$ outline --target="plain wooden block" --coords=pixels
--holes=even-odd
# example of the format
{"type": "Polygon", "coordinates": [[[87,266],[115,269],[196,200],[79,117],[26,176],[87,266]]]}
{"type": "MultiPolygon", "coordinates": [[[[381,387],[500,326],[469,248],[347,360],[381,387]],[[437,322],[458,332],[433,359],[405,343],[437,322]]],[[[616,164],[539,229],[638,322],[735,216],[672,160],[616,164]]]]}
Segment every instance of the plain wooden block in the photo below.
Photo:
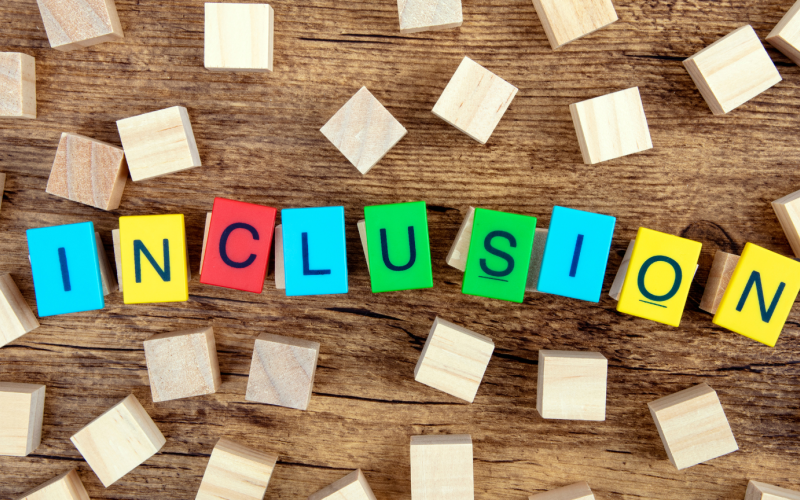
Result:
{"type": "Polygon", "coordinates": [[[533,0],[533,4],[542,24],[551,47],[556,49],[568,43],[607,26],[618,20],[616,12],[611,0],[533,0]]]}
{"type": "Polygon", "coordinates": [[[584,163],[590,165],[647,150],[653,147],[638,87],[627,89],[569,105],[584,163]]]}
{"type": "Polygon", "coordinates": [[[35,58],[27,54],[12,52],[0,52],[0,117],[8,117],[36,119],[36,83],[35,58]]]}
{"type": "Polygon", "coordinates": [[[226,71],[271,72],[273,68],[273,50],[274,12],[272,6],[265,4],[222,3],[205,3],[205,32],[204,65],[206,69],[217,71],[226,71]]]}
{"type": "Polygon", "coordinates": [[[264,333],[256,339],[245,399],[256,402],[306,410],[310,401],[320,345],[320,343],[264,333]]]}
{"type": "Polygon", "coordinates": [[[180,105],[116,121],[132,180],[135,182],[201,166],[201,163],[187,109],[180,105]]]}
{"type": "Polygon", "coordinates": [[[120,39],[124,37],[122,29],[116,9],[114,0],[75,1],[69,0],[37,0],[40,11],[51,47],[58,50],[67,51],[90,46],[109,41],[120,39]]]}
{"type": "Polygon", "coordinates": [[[91,500],[77,472],[77,469],[74,468],[63,474],[59,475],[29,491],[19,498],[19,500],[91,500]]]}
{"type": "Polygon", "coordinates": [[[770,33],[765,40],[772,45],[797,64],[800,64],[800,1],[797,1],[770,33]]]}
{"type": "Polygon", "coordinates": [[[103,295],[106,296],[118,289],[118,284],[113,272],[104,246],[98,232],[95,232],[95,236],[98,254],[99,265],[101,276],[101,280],[103,291],[103,295]]]}
{"type": "Polygon", "coordinates": [[[73,443],[106,488],[140,465],[159,451],[167,441],[135,396],[131,394],[87,425],[70,438],[73,443]]]}
{"type": "Polygon", "coordinates": [[[221,383],[213,326],[195,329],[186,330],[155,335],[144,341],[144,348],[153,401],[158,402],[216,393],[221,383]]]}
{"type": "Polygon", "coordinates": [[[195,500],[259,500],[263,499],[277,461],[277,456],[259,451],[222,437],[214,447],[195,500]]]}
{"type": "Polygon", "coordinates": [[[716,392],[706,384],[704,383],[652,402],[648,406],[670,461],[680,470],[738,450],[738,447],[716,392]]]}
{"type": "Polygon", "coordinates": [[[466,268],[466,262],[469,251],[475,208],[471,206],[469,207],[446,258],[446,263],[451,266],[464,272],[466,268]]]}
{"type": "Polygon", "coordinates": [[[357,221],[357,227],[362,245],[362,247],[365,257],[369,273],[369,258],[368,245],[366,231],[366,224],[364,219],[360,219],[362,220],[357,221]]]}
{"type": "Polygon", "coordinates": [[[602,354],[595,352],[540,350],[538,362],[537,409],[542,418],[576,420],[601,421],[605,420],[608,361],[602,354]]]}
{"type": "Polygon", "coordinates": [[[800,258],[800,191],[796,191],[771,203],[773,209],[782,227],[795,256],[800,258]]]}
{"type": "Polygon", "coordinates": [[[212,212],[207,212],[203,240],[200,263],[199,274],[202,274],[203,265],[208,236],[209,232],[212,215],[212,212]]]}
{"type": "Polygon", "coordinates": [[[410,456],[411,472],[411,490],[412,500],[474,500],[473,455],[472,441],[470,435],[428,435],[426,436],[411,436],[410,456]]]}
{"type": "Polygon", "coordinates": [[[124,291],[123,290],[122,274],[121,261],[121,248],[119,228],[112,231],[112,238],[114,251],[117,280],[120,292],[124,291]]]}
{"type": "Polygon", "coordinates": [[[275,226],[274,235],[275,263],[275,269],[274,273],[276,289],[285,290],[285,273],[283,249],[282,226],[281,224],[275,226]]]}
{"type": "Polygon", "coordinates": [[[699,308],[712,314],[716,313],[734,270],[739,260],[739,256],[716,250],[712,265],[703,295],[699,304],[699,308]]]}
{"type": "Polygon", "coordinates": [[[4,346],[25,334],[34,330],[40,326],[39,322],[26,302],[14,281],[9,274],[0,275],[0,347],[4,346]]]}
{"type": "Polygon", "coordinates": [[[518,89],[471,59],[465,56],[432,110],[434,114],[482,144],[486,143],[517,93],[518,89]]]}
{"type": "Polygon", "coordinates": [[[635,243],[635,239],[632,239],[629,243],[619,268],[616,274],[608,293],[611,298],[618,301],[627,273],[630,260],[635,243]]]}
{"type": "Polygon", "coordinates": [[[745,500],[800,500],[800,492],[750,480],[746,492],[745,500]]]}
{"type": "Polygon", "coordinates": [[[362,471],[358,469],[319,491],[309,496],[307,500],[377,500],[362,471]]]}
{"type": "Polygon", "coordinates": [[[587,482],[579,482],[554,490],[530,496],[529,495],[529,500],[596,500],[587,482]]]}
{"type": "Polygon", "coordinates": [[[526,285],[526,291],[538,293],[539,291],[537,287],[547,238],[548,229],[536,228],[535,232],[526,285]]]}
{"type": "Polygon", "coordinates": [[[781,81],[781,77],[752,27],[747,25],[735,30],[684,61],[684,65],[714,115],[719,115],[727,113],[752,99],[781,81]]]}
{"type": "Polygon", "coordinates": [[[0,455],[11,456],[26,456],[32,452],[40,445],[42,430],[43,413],[46,389],[44,385],[5,382],[0,382],[0,455]]]}
{"type": "Polygon", "coordinates": [[[462,25],[463,21],[461,0],[397,0],[398,6],[400,29],[400,33],[415,33],[425,31],[439,30],[458,27],[462,25]]]}

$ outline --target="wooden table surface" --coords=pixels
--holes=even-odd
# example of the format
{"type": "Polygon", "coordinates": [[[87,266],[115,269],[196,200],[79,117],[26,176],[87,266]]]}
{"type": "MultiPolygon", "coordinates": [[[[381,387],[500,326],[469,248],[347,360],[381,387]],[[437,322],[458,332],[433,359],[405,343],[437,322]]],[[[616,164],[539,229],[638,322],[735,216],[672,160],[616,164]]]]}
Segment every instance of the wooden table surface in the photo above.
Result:
{"type": "Polygon", "coordinates": [[[586,479],[600,499],[742,500],[749,478],[800,490],[800,309],[793,312],[775,349],[716,327],[698,305],[715,249],[738,253],[748,241],[788,255],[792,252],[768,202],[800,189],[799,68],[767,45],[785,81],[726,116],[713,117],[680,61],[740,26],[750,23],[763,40],[794,0],[615,0],[618,23],[553,52],[530,0],[464,0],[464,25],[458,29],[401,36],[395,1],[278,0],[275,7],[275,70],[273,74],[213,73],[203,69],[203,2],[199,0],[116,0],[125,40],[65,53],[50,49],[35,0],[4,0],[0,5],[0,49],[34,54],[37,64],[38,120],[0,120],[0,171],[8,174],[0,221],[0,272],[10,272],[30,305],[35,306],[25,229],[93,220],[111,254],[111,233],[121,215],[185,213],[193,277],[187,303],[125,306],[119,293],[110,296],[103,311],[43,318],[42,327],[0,350],[0,380],[47,384],[42,445],[26,458],[0,457],[0,498],[13,497],[76,465],[92,499],[193,499],[215,442],[223,435],[280,456],[266,499],[302,499],[356,468],[363,469],[378,499],[410,499],[409,441],[416,434],[467,433],[473,436],[476,499],[511,500],[586,479]],[[469,205],[537,216],[546,228],[553,204],[613,215],[618,221],[600,304],[530,293],[523,305],[462,295],[460,273],[443,261],[469,205]],[[275,289],[271,274],[260,296],[199,284],[197,279],[204,220],[216,195],[282,208],[345,205],[350,292],[346,295],[289,298],[275,289]],[[61,131],[71,131],[119,145],[115,120],[175,105],[187,106],[204,167],[139,183],[128,181],[120,209],[107,213],[44,193],[61,131]],[[617,313],[607,292],[628,243],[640,225],[700,241],[704,249],[680,329],[617,313]],[[435,287],[425,290],[372,294],[356,227],[366,205],[417,200],[427,201],[435,287]],[[717,390],[741,450],[679,473],[668,461],[646,403],[704,381],[717,390]],[[161,452],[105,490],[68,437],[131,392],[137,396],[168,440],[161,452]],[[544,421],[535,410],[538,349],[598,350],[610,360],[606,422],[544,421]],[[223,381],[215,395],[152,404],[142,342],[152,334],[210,324],[214,326],[223,381]],[[638,85],[655,147],[650,151],[591,166],[583,165],[568,104],[638,85]],[[310,408],[302,411],[246,402],[244,396],[254,340],[262,331],[313,340],[322,344],[310,408]],[[413,369],[436,315],[491,337],[497,346],[473,405],[413,381],[413,369]],[[464,54],[520,88],[518,94],[485,147],[430,113],[464,54]],[[364,177],[319,133],[319,128],[364,84],[408,130],[408,135],[364,177]]]}

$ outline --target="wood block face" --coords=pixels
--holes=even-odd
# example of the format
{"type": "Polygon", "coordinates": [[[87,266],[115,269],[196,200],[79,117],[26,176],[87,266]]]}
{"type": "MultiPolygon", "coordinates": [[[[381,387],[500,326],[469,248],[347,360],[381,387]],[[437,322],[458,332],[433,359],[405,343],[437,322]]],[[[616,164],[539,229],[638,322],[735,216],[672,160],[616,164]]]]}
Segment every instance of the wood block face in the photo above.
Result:
{"type": "Polygon", "coordinates": [[[771,203],[773,209],[782,227],[795,256],[800,258],[800,191],[796,191],[780,199],[776,200],[771,203]]]}
{"type": "Polygon", "coordinates": [[[202,276],[203,263],[205,256],[206,247],[207,243],[211,220],[212,216],[212,212],[208,212],[206,217],[204,233],[202,248],[201,253],[201,258],[199,272],[202,276]]]}
{"type": "Polygon", "coordinates": [[[359,469],[308,497],[308,500],[377,500],[364,475],[360,469],[359,469]]]}
{"type": "Polygon", "coordinates": [[[536,228],[535,231],[533,244],[526,285],[526,292],[540,292],[537,287],[541,270],[542,262],[546,243],[548,235],[548,230],[546,229],[536,228]]]}
{"type": "Polygon", "coordinates": [[[116,121],[132,180],[136,182],[200,166],[201,163],[187,109],[180,106],[176,106],[116,121]]]}
{"type": "Polygon", "coordinates": [[[446,258],[446,263],[451,266],[464,272],[466,268],[466,264],[470,243],[474,218],[474,207],[469,206],[467,212],[446,258]]]}
{"type": "Polygon", "coordinates": [[[472,60],[465,56],[432,110],[434,114],[482,144],[486,143],[517,93],[518,89],[472,60]]]}
{"type": "Polygon", "coordinates": [[[393,147],[406,135],[407,131],[366,88],[362,87],[320,130],[325,137],[364,175],[393,147]]]}
{"type": "Polygon", "coordinates": [[[752,99],[781,81],[781,77],[752,27],[748,25],[739,28],[682,62],[714,115],[719,115],[727,113],[752,99]]]}
{"type": "Polygon", "coordinates": [[[601,353],[587,352],[539,350],[537,394],[537,410],[544,419],[559,419],[601,421],[605,420],[607,376],[607,360],[601,353]]]}
{"type": "Polygon", "coordinates": [[[245,400],[297,409],[306,410],[310,401],[320,345],[319,343],[298,339],[264,333],[256,339],[245,400]]]}
{"type": "Polygon", "coordinates": [[[793,6],[775,27],[765,40],[768,42],[797,64],[800,64],[800,0],[793,5],[793,6]]]}
{"type": "Polygon", "coordinates": [[[202,328],[155,335],[144,341],[144,347],[153,400],[159,402],[214,393],[219,388],[221,381],[214,336],[213,327],[202,328]]]}
{"type": "Polygon", "coordinates": [[[609,296],[613,299],[618,301],[626,276],[628,269],[628,267],[635,244],[635,239],[630,241],[613,282],[609,291],[609,296]]]}
{"type": "Polygon", "coordinates": [[[369,257],[368,244],[366,230],[366,223],[364,219],[362,219],[357,222],[357,227],[362,245],[362,247],[365,257],[369,273],[369,257]]]}
{"type": "Polygon", "coordinates": [[[0,117],[10,117],[36,119],[36,87],[35,58],[26,54],[11,52],[0,52],[0,117]]]}
{"type": "Polygon", "coordinates": [[[738,450],[738,446],[733,435],[716,392],[703,382],[695,386],[647,404],[650,410],[670,461],[680,470],[738,450]]]}
{"type": "Polygon", "coordinates": [[[615,22],[618,18],[611,0],[533,0],[533,4],[541,21],[551,47],[557,49],[565,44],[598,30],[615,22]]]}
{"type": "Polygon", "coordinates": [[[117,290],[118,285],[113,272],[104,246],[98,232],[95,232],[95,237],[97,245],[98,259],[100,268],[101,280],[103,291],[103,295],[106,296],[117,290]]]}
{"type": "Polygon", "coordinates": [[[439,30],[458,27],[462,25],[463,21],[461,0],[398,0],[398,8],[401,33],[415,33],[424,31],[439,30]]]}
{"type": "Polygon", "coordinates": [[[628,89],[569,105],[583,158],[585,164],[590,165],[647,150],[653,147],[638,87],[628,89]]]}
{"type": "Polygon", "coordinates": [[[278,224],[275,228],[274,233],[275,242],[274,240],[275,256],[275,279],[276,289],[282,290],[286,289],[285,282],[284,255],[283,248],[282,225],[278,224]]]}
{"type": "Polygon", "coordinates": [[[587,482],[580,482],[543,493],[530,496],[528,500],[596,500],[587,482]]]}
{"type": "Polygon", "coordinates": [[[739,256],[716,250],[714,258],[705,289],[698,308],[715,315],[730,280],[733,272],[739,260],[739,256]]]}
{"type": "Polygon", "coordinates": [[[494,349],[494,343],[490,338],[436,317],[414,371],[416,381],[447,393],[471,403],[474,399],[494,349]]]}
{"type": "Polygon", "coordinates": [[[800,500],[800,492],[798,492],[751,480],[746,491],[746,495],[744,500],[800,500]]]}
{"type": "Polygon", "coordinates": [[[79,2],[68,0],[37,0],[40,11],[51,47],[63,51],[67,51],[90,46],[105,42],[123,38],[123,33],[116,9],[114,0],[86,0],[79,2]]]}
{"type": "Polygon", "coordinates": [[[411,471],[411,488],[412,500],[474,500],[473,455],[472,441],[470,435],[431,435],[429,436],[412,436],[410,457],[411,471]]]}
{"type": "Polygon", "coordinates": [[[122,272],[121,259],[121,244],[119,228],[112,230],[112,238],[114,250],[115,262],[117,277],[117,282],[119,287],[119,291],[123,292],[122,272]]]}
{"type": "Polygon", "coordinates": [[[204,64],[207,69],[218,71],[243,71],[258,72],[273,71],[273,48],[274,12],[271,6],[267,4],[219,3],[205,3],[205,37],[204,64]]]}
{"type": "Polygon", "coordinates": [[[40,325],[36,317],[22,295],[17,286],[9,274],[0,275],[0,347],[4,346],[25,334],[38,328],[40,325]]]}
{"type": "Polygon", "coordinates": [[[228,439],[222,437],[215,446],[206,469],[197,495],[195,500],[259,500],[263,499],[278,457],[274,455],[255,450],[228,439]]]}
{"type": "Polygon", "coordinates": [[[108,487],[158,452],[166,442],[164,437],[134,395],[130,395],[94,420],[70,438],[72,442],[96,474],[105,487],[108,487]]]}
{"type": "Polygon", "coordinates": [[[0,455],[13,456],[26,456],[35,450],[41,442],[42,425],[45,394],[45,385],[31,384],[0,382],[0,455]]]}
{"type": "Polygon", "coordinates": [[[91,500],[75,468],[36,487],[23,495],[19,500],[91,500]]]}

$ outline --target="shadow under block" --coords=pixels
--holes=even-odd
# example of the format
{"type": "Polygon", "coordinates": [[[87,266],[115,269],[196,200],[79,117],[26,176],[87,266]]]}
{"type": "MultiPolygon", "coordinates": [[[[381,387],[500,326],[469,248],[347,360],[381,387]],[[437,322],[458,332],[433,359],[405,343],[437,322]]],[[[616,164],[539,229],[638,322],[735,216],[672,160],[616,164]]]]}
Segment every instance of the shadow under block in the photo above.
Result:
{"type": "Polygon", "coordinates": [[[364,175],[373,168],[408,132],[391,114],[366,88],[362,87],[319,131],[364,175]]]}
{"type": "Polygon", "coordinates": [[[131,177],[134,182],[149,179],[192,168],[201,166],[201,163],[187,109],[180,105],[116,121],[131,177]]]}
{"type": "Polygon", "coordinates": [[[226,438],[221,438],[214,447],[195,500],[262,500],[265,494],[278,458],[277,456],[259,451],[245,446],[226,438]]]}
{"type": "Polygon", "coordinates": [[[587,482],[579,482],[553,490],[546,492],[530,496],[528,500],[596,500],[587,482]]]}
{"type": "Polygon", "coordinates": [[[800,500],[800,492],[795,491],[751,480],[749,481],[744,500],[800,500]]]}
{"type": "Polygon", "coordinates": [[[518,89],[471,59],[465,56],[436,103],[432,111],[435,115],[482,144],[487,142],[515,96],[518,89]]]}
{"type": "Polygon", "coordinates": [[[720,303],[731,278],[733,272],[739,260],[739,256],[727,253],[720,250],[716,250],[703,295],[699,304],[699,308],[714,315],[718,309],[720,303]]]}
{"type": "Polygon", "coordinates": [[[489,362],[495,346],[490,338],[436,317],[414,371],[414,380],[469,402],[473,402],[489,362]]]}
{"type": "Polygon", "coordinates": [[[34,119],[36,118],[36,81],[35,58],[27,54],[12,52],[0,52],[0,118],[12,117],[34,119]]]}
{"type": "Polygon", "coordinates": [[[91,500],[77,472],[77,469],[74,468],[67,472],[51,479],[24,494],[19,500],[91,500]]]}
{"type": "Polygon", "coordinates": [[[400,32],[405,34],[453,28],[461,26],[463,21],[461,0],[397,0],[399,17],[400,32]]]}
{"type": "Polygon", "coordinates": [[[428,435],[426,436],[412,436],[410,449],[411,481],[411,500],[470,500],[474,499],[473,452],[472,441],[470,435],[428,435]]]}
{"type": "Polygon", "coordinates": [[[98,232],[95,232],[95,239],[97,247],[98,258],[98,262],[100,269],[102,290],[104,297],[117,290],[118,284],[111,269],[111,266],[105,248],[98,232]]]}
{"type": "Polygon", "coordinates": [[[358,468],[357,470],[340,479],[319,491],[309,496],[307,500],[377,500],[362,471],[358,468]]]}
{"type": "Polygon", "coordinates": [[[22,295],[10,274],[2,274],[0,277],[0,347],[4,346],[39,327],[40,325],[36,317],[22,295]]]}
{"type": "Polygon", "coordinates": [[[247,387],[245,400],[303,410],[308,408],[310,400],[320,347],[320,343],[264,333],[256,339],[247,387]]]}
{"type": "Polygon", "coordinates": [[[362,245],[363,250],[368,270],[370,272],[368,244],[366,230],[366,223],[364,219],[360,219],[362,220],[357,221],[357,227],[362,245]]]}
{"type": "Polygon", "coordinates": [[[635,243],[635,238],[629,242],[629,243],[620,265],[608,293],[611,298],[618,301],[625,278],[627,273],[630,260],[635,243]]]}
{"type": "Polygon", "coordinates": [[[596,352],[540,350],[538,361],[537,410],[543,419],[555,419],[601,421],[605,421],[608,360],[601,354],[596,352]]]}
{"type": "Polygon", "coordinates": [[[47,193],[108,211],[118,209],[128,175],[128,171],[123,149],[109,144],[76,134],[62,133],[46,189],[47,193]]]}
{"type": "Polygon", "coordinates": [[[275,226],[274,235],[275,261],[275,268],[274,272],[275,276],[275,285],[278,290],[286,290],[285,277],[285,263],[283,253],[283,233],[282,224],[280,224],[275,226]]]}
{"type": "Polygon", "coordinates": [[[796,191],[771,203],[773,209],[781,225],[795,256],[800,258],[800,191],[796,191]]]}
{"type": "Polygon", "coordinates": [[[159,451],[167,441],[135,396],[131,394],[87,425],[70,438],[73,443],[106,488],[140,465],[159,451]]]}
{"type": "Polygon", "coordinates": [[[155,335],[144,341],[144,348],[153,402],[160,402],[215,393],[219,388],[221,381],[213,327],[207,327],[155,335]]]}
{"type": "Polygon", "coordinates": [[[46,387],[44,385],[6,382],[0,382],[0,455],[9,456],[26,456],[32,452],[41,444],[43,413],[46,387]]]}
{"type": "Polygon", "coordinates": [[[536,228],[535,231],[526,285],[526,292],[532,292],[537,293],[541,291],[537,288],[542,268],[542,261],[548,236],[548,229],[536,228]]]}
{"type": "Polygon", "coordinates": [[[607,26],[618,20],[616,12],[611,0],[533,0],[533,4],[542,24],[551,47],[556,49],[568,43],[607,26]]]}
{"type": "Polygon", "coordinates": [[[800,1],[797,1],[769,34],[766,39],[767,41],[790,59],[796,64],[800,64],[800,1]]]}
{"type": "Polygon", "coordinates": [[[119,287],[119,291],[123,292],[122,274],[121,257],[121,242],[120,238],[119,229],[112,229],[112,239],[114,251],[115,262],[117,277],[117,282],[119,287]]]}
{"type": "Polygon", "coordinates": [[[670,462],[679,470],[684,469],[738,450],[738,447],[716,392],[703,382],[696,386],[648,403],[651,415],[656,425],[670,462]]]}
{"type": "Polygon", "coordinates": [[[123,38],[123,32],[117,12],[114,0],[95,0],[78,2],[69,0],[37,0],[40,11],[51,47],[58,50],[67,51],[98,44],[123,38]]]}
{"type": "Polygon", "coordinates": [[[712,322],[717,325],[772,347],[776,344],[800,290],[800,262],[747,242],[732,275],[712,322]]]}
{"type": "Polygon", "coordinates": [[[468,256],[474,218],[474,207],[469,206],[464,218],[446,258],[446,263],[451,266],[464,272],[466,268],[467,256],[468,256]]]}
{"type": "Polygon", "coordinates": [[[584,163],[591,165],[651,149],[653,146],[638,87],[627,89],[569,105],[584,163]]]}
{"type": "Polygon", "coordinates": [[[205,3],[204,65],[206,69],[217,71],[262,72],[273,71],[274,10],[269,4],[224,3],[205,3]]]}
{"type": "Polygon", "coordinates": [[[739,28],[685,60],[683,64],[714,115],[721,115],[729,112],[757,96],[781,81],[781,77],[752,27],[748,25],[739,28]]]}

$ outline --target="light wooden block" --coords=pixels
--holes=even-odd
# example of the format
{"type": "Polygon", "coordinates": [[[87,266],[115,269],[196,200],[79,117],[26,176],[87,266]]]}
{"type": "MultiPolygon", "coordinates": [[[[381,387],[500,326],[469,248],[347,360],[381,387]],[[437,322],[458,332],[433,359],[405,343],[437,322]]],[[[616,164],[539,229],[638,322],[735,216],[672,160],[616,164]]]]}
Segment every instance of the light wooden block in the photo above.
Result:
{"type": "Polygon", "coordinates": [[[6,177],[6,174],[2,173],[0,173],[0,210],[2,207],[2,199],[4,195],[4,189],[6,177]]]}
{"type": "Polygon", "coordinates": [[[372,168],[406,135],[407,131],[366,88],[362,87],[319,131],[364,175],[372,168]]]}
{"type": "Polygon", "coordinates": [[[195,500],[262,500],[265,494],[278,458],[277,456],[259,451],[222,437],[214,447],[195,500]]]}
{"type": "Polygon", "coordinates": [[[206,248],[207,242],[210,226],[212,216],[212,212],[207,212],[204,231],[203,241],[201,255],[200,263],[199,274],[202,274],[203,265],[206,248]]]}
{"type": "Polygon", "coordinates": [[[529,292],[540,293],[537,287],[548,233],[548,229],[536,228],[535,232],[526,285],[526,291],[529,292]]]}
{"type": "Polygon", "coordinates": [[[50,480],[25,493],[19,500],[91,500],[77,472],[77,469],[73,469],[50,480]]]}
{"type": "Polygon", "coordinates": [[[46,389],[44,385],[5,382],[0,382],[0,455],[11,456],[26,456],[32,452],[41,444],[43,413],[46,389]]]}
{"type": "Polygon", "coordinates": [[[800,191],[796,191],[771,203],[773,209],[782,227],[795,256],[800,258],[800,191]]]}
{"type": "Polygon", "coordinates": [[[281,406],[303,410],[307,409],[310,401],[320,345],[320,343],[264,333],[256,339],[245,399],[250,401],[281,406]]]}
{"type": "Polygon", "coordinates": [[[275,269],[274,273],[275,277],[276,289],[285,290],[285,273],[283,247],[282,230],[282,225],[278,224],[275,228],[274,233],[275,269]]]}
{"type": "Polygon", "coordinates": [[[518,89],[471,59],[465,56],[432,110],[434,114],[480,143],[485,145],[516,94],[518,89]]]}
{"type": "Polygon", "coordinates": [[[116,9],[114,0],[73,1],[69,0],[37,0],[40,11],[51,47],[58,50],[67,51],[124,38],[123,32],[116,9]]]}
{"type": "Polygon", "coordinates": [[[800,492],[750,480],[746,492],[745,500],[800,500],[800,492]]]}
{"type": "Polygon", "coordinates": [[[629,243],[619,268],[616,274],[608,293],[611,298],[618,301],[627,273],[630,260],[635,243],[635,239],[632,239],[629,243]]]}
{"type": "Polygon", "coordinates": [[[533,4],[542,24],[551,47],[556,49],[568,43],[607,26],[618,20],[616,12],[611,0],[533,0],[533,4]]]}
{"type": "Polygon", "coordinates": [[[797,1],[770,33],[765,40],[775,47],[795,63],[800,65],[800,1],[797,1]]]}
{"type": "Polygon", "coordinates": [[[473,449],[470,435],[429,435],[427,436],[411,436],[410,456],[411,472],[411,492],[412,500],[474,500],[473,449]]]}
{"type": "Polygon", "coordinates": [[[73,443],[106,488],[140,465],[159,451],[167,441],[135,396],[131,394],[90,423],[70,438],[73,443]]]}
{"type": "Polygon", "coordinates": [[[117,280],[120,292],[124,291],[123,290],[122,274],[121,261],[121,248],[119,228],[112,231],[112,237],[114,252],[117,280]]]}
{"type": "Polygon", "coordinates": [[[529,495],[529,500],[596,500],[587,482],[579,482],[554,490],[530,496],[529,495]]]}
{"type": "Polygon", "coordinates": [[[143,342],[153,401],[159,402],[216,393],[221,383],[213,326],[154,335],[143,342]]]}
{"type": "Polygon", "coordinates": [[[95,232],[95,238],[97,247],[99,264],[101,276],[101,280],[103,291],[103,295],[106,296],[118,289],[118,284],[114,276],[105,248],[98,232],[95,232]]]}
{"type": "Polygon", "coordinates": [[[400,29],[400,33],[412,33],[453,28],[461,26],[463,22],[462,7],[461,0],[397,0],[398,6],[400,29]]]}
{"type": "Polygon", "coordinates": [[[451,266],[464,272],[466,268],[466,263],[469,250],[475,211],[474,207],[469,206],[464,218],[446,258],[446,263],[451,266]]]}
{"type": "Polygon", "coordinates": [[[357,227],[362,245],[362,247],[365,257],[369,273],[369,259],[368,244],[366,232],[366,226],[365,221],[366,220],[362,219],[357,222],[357,227]]]}
{"type": "Polygon", "coordinates": [[[157,177],[201,166],[201,163],[187,109],[179,106],[164,109],[116,121],[131,177],[134,182],[157,177]]]}
{"type": "Polygon", "coordinates": [[[602,354],[595,352],[540,350],[538,361],[537,410],[544,419],[557,419],[599,421],[605,420],[608,361],[602,354]]]}
{"type": "Polygon", "coordinates": [[[309,496],[307,500],[377,500],[362,471],[358,468],[357,470],[340,479],[319,491],[309,496]]]}
{"type": "Polygon", "coordinates": [[[23,297],[17,286],[9,274],[0,275],[0,348],[15,340],[23,335],[32,331],[39,327],[40,325],[37,319],[23,297]]]}
{"type": "Polygon", "coordinates": [[[584,163],[590,165],[651,149],[653,147],[638,87],[627,89],[569,105],[584,163]]]}
{"type": "Polygon", "coordinates": [[[716,250],[715,254],[704,292],[699,305],[699,308],[712,314],[716,313],[734,270],[739,260],[739,256],[716,250]]]}
{"type": "Polygon", "coordinates": [[[704,383],[652,402],[648,406],[671,463],[681,470],[738,450],[738,447],[716,392],[706,384],[704,383]]]}
{"type": "Polygon", "coordinates": [[[11,52],[0,52],[0,118],[10,117],[36,119],[36,83],[35,58],[27,54],[11,52]]]}
{"type": "Polygon", "coordinates": [[[781,77],[752,27],[747,25],[735,30],[684,61],[684,65],[714,115],[725,114],[747,102],[781,81],[781,77]]]}
{"type": "Polygon", "coordinates": [[[274,10],[269,4],[221,3],[205,3],[205,32],[204,65],[206,69],[217,71],[271,72],[273,67],[274,10]]]}

